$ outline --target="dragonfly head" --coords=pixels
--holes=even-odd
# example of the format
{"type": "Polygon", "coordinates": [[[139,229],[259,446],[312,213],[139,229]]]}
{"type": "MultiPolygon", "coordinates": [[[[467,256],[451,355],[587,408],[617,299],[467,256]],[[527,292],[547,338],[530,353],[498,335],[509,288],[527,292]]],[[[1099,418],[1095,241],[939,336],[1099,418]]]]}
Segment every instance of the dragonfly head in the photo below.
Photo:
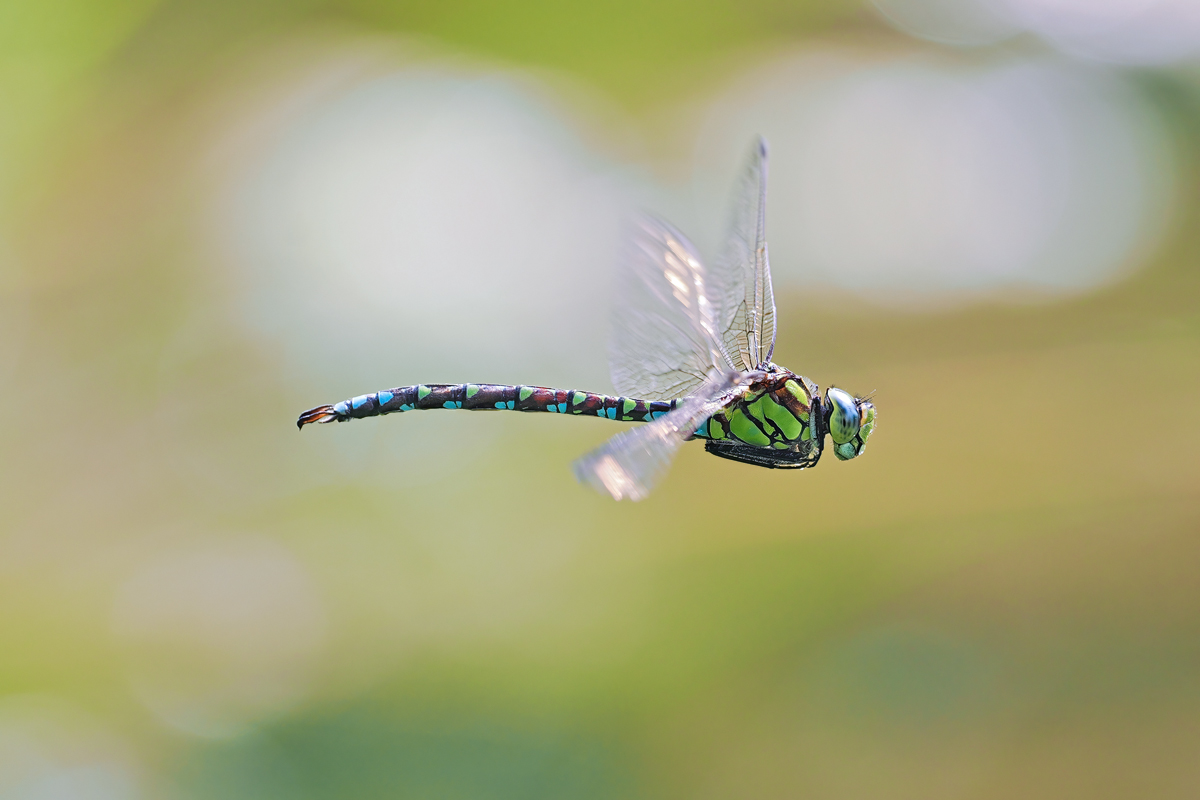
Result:
{"type": "Polygon", "coordinates": [[[861,454],[876,423],[876,409],[869,400],[855,397],[841,389],[831,388],[826,391],[825,402],[827,413],[827,429],[834,443],[834,453],[839,460],[850,460],[861,454]]]}

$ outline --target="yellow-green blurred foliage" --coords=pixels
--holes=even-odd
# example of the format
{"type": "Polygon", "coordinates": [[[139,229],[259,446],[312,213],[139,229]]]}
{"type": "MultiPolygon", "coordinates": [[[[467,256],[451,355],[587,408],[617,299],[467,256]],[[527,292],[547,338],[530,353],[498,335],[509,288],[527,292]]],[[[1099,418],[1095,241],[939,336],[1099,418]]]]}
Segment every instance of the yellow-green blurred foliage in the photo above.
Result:
{"type": "MultiPolygon", "coordinates": [[[[598,158],[635,162],[684,199],[694,108],[745,72],[819,45],[864,54],[930,52],[854,2],[273,2],[8,2],[0,9],[0,437],[0,796],[81,798],[1194,797],[1200,790],[1200,468],[1200,277],[1195,165],[1200,87],[1187,67],[1131,71],[1127,79],[1168,130],[1175,183],[1165,236],[1117,279],[1054,294],[981,293],[902,306],[800,283],[780,289],[778,363],[827,383],[876,392],[881,423],[863,459],[781,474],[708,457],[693,443],[647,502],[618,505],[575,484],[569,464],[621,426],[538,415],[405,415],[295,433],[295,414],[316,404],[419,380],[547,382],[562,374],[605,392],[602,325],[541,333],[594,355],[574,372],[546,354],[508,373],[478,374],[441,352],[411,355],[438,374],[404,372],[405,339],[371,345],[393,359],[328,378],[255,320],[274,285],[250,289],[221,242],[228,219],[242,213],[232,192],[306,101],[417,64],[535,84],[598,158]]],[[[1001,52],[951,58],[1043,57],[1040,45],[1020,38],[1001,52]]],[[[488,323],[503,331],[518,300],[498,294],[488,323]]],[[[351,327],[330,348],[351,358],[364,336],[351,327]]]]}

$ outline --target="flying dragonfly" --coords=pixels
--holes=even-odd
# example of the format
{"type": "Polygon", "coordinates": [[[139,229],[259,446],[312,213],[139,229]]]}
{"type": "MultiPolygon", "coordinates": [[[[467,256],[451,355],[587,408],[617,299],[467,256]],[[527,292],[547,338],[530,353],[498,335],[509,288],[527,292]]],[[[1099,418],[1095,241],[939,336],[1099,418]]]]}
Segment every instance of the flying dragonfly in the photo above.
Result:
{"type": "Polygon", "coordinates": [[[765,210],[768,155],[766,140],[759,138],[733,190],[730,235],[714,269],[706,269],[692,244],[669,223],[645,215],[634,222],[621,263],[610,348],[611,378],[620,396],[535,386],[480,384],[419,384],[375,392],[303,412],[298,427],[421,409],[505,410],[591,416],[646,424],[623,431],[573,465],[577,478],[616,499],[642,500],[665,474],[673,458],[687,440],[704,439],[707,453],[766,468],[803,469],[819,462],[827,434],[839,461],[859,457],[876,425],[877,410],[869,400],[832,387],[821,397],[817,383],[772,363],[776,337],[776,316],[765,233],[765,210]]]}

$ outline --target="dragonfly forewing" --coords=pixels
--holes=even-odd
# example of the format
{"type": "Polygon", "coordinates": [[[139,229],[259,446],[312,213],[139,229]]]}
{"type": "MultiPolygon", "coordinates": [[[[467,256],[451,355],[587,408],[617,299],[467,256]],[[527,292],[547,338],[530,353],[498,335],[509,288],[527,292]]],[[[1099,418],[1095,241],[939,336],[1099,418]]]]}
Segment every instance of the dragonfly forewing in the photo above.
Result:
{"type": "Polygon", "coordinates": [[[717,329],[714,304],[705,268],[691,243],[671,225],[647,215],[632,223],[619,271],[610,350],[611,377],[618,393],[658,400],[674,399],[687,395],[702,384],[714,366],[727,371],[736,368],[723,349],[717,329]]]}
{"type": "Polygon", "coordinates": [[[730,225],[726,245],[712,271],[713,293],[719,307],[717,319],[722,344],[733,357],[735,368],[750,370],[769,363],[773,355],[776,333],[776,315],[765,231],[768,152],[765,140],[758,138],[734,188],[731,199],[730,225]]]}

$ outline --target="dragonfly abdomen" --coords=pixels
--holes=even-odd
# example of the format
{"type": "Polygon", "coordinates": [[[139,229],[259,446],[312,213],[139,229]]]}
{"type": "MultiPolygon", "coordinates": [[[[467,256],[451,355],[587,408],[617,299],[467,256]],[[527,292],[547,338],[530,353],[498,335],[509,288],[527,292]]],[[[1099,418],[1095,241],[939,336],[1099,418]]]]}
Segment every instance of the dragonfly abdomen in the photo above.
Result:
{"type": "Polygon", "coordinates": [[[675,401],[649,401],[582,391],[519,385],[467,384],[421,384],[385,390],[349,399],[336,404],[316,407],[300,415],[298,427],[313,423],[343,422],[347,420],[415,410],[444,409],[489,410],[504,410],[557,413],[599,417],[623,421],[651,421],[675,408],[675,401]]]}

